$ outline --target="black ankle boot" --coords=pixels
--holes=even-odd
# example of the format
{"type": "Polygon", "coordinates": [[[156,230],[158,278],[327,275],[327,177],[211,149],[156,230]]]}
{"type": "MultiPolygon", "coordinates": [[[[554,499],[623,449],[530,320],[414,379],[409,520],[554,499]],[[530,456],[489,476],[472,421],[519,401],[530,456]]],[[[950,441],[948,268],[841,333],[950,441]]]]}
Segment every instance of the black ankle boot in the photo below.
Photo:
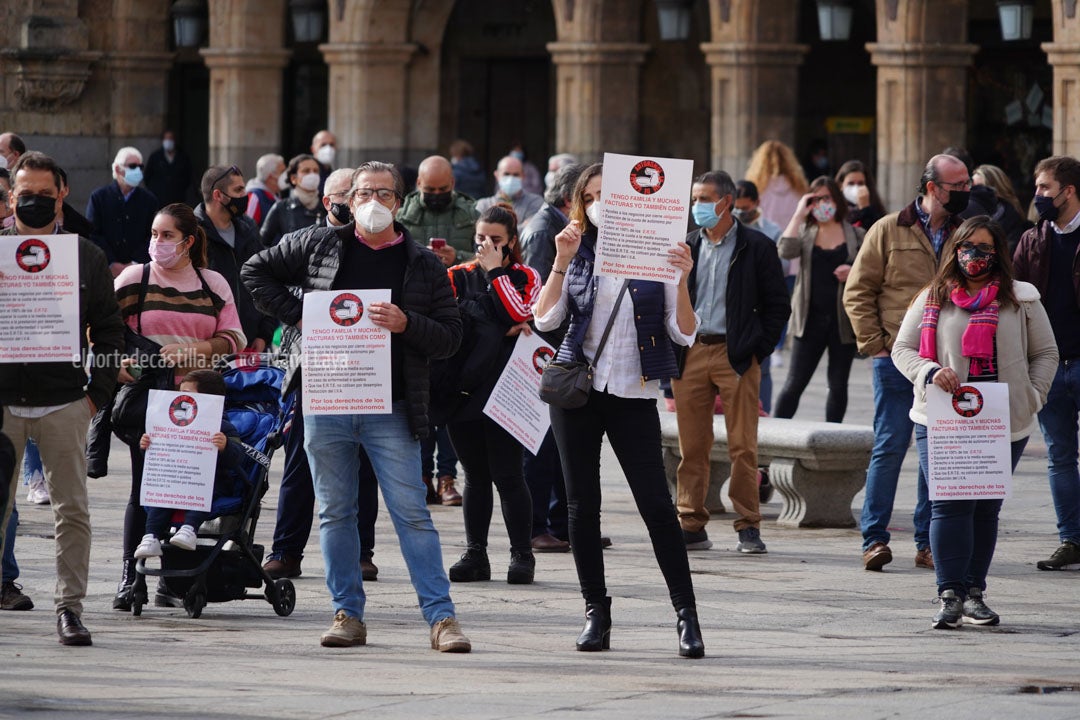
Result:
{"type": "Polygon", "coordinates": [[[458,562],[449,568],[449,579],[454,582],[464,582],[489,581],[491,576],[490,565],[485,548],[469,547],[458,562]]]}
{"type": "Polygon", "coordinates": [[[677,627],[679,646],[678,656],[690,658],[700,658],[704,656],[704,645],[701,633],[696,609],[692,607],[677,609],[677,627]]]}
{"type": "Polygon", "coordinates": [[[578,651],[591,652],[610,649],[610,640],[611,618],[610,614],[611,598],[606,596],[602,603],[587,603],[585,615],[586,621],[582,632],[577,640],[576,647],[578,651]]]}
{"type": "Polygon", "coordinates": [[[507,575],[507,580],[508,584],[530,584],[534,582],[535,568],[535,558],[532,552],[511,551],[511,557],[507,575]]]}
{"type": "Polygon", "coordinates": [[[135,560],[124,560],[122,563],[122,575],[112,605],[113,609],[128,612],[131,608],[131,594],[132,588],[135,578],[135,560]]]}

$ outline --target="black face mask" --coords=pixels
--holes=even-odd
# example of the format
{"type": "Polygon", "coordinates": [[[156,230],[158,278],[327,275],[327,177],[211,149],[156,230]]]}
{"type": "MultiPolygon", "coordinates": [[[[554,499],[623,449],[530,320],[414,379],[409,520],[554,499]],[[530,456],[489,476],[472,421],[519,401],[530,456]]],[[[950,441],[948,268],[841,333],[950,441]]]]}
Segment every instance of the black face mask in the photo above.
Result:
{"type": "Polygon", "coordinates": [[[943,209],[947,212],[954,215],[964,211],[968,207],[970,196],[970,191],[949,190],[948,193],[948,200],[943,205],[943,209]]]}
{"type": "Polygon", "coordinates": [[[436,212],[440,212],[445,210],[452,204],[452,191],[440,193],[422,193],[422,200],[424,205],[429,209],[436,212]]]}
{"type": "Polygon", "coordinates": [[[339,221],[343,225],[349,224],[352,220],[352,215],[348,203],[331,203],[330,206],[329,211],[333,217],[339,221]]]}
{"type": "Polygon", "coordinates": [[[238,198],[225,194],[227,200],[225,206],[233,217],[238,217],[246,212],[248,204],[248,197],[246,194],[238,198]]]}
{"type": "Polygon", "coordinates": [[[35,229],[48,227],[56,220],[56,198],[40,195],[25,195],[17,198],[17,204],[15,213],[18,220],[26,226],[35,229]]]}

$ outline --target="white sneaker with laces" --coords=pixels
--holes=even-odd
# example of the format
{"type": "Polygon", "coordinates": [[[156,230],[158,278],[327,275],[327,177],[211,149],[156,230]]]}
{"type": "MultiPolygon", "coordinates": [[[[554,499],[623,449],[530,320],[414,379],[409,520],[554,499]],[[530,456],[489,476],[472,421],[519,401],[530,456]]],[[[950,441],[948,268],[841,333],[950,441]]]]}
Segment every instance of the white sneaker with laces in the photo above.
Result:
{"type": "Polygon", "coordinates": [[[142,559],[162,556],[162,550],[160,542],[153,534],[145,534],[140,543],[134,552],[134,559],[142,559]]]}
{"type": "Polygon", "coordinates": [[[51,500],[43,474],[40,470],[35,470],[29,480],[29,486],[27,496],[27,502],[37,505],[47,505],[51,504],[51,500]]]}
{"type": "Polygon", "coordinates": [[[196,549],[197,541],[197,536],[193,526],[184,524],[180,527],[168,542],[173,547],[185,550],[192,551],[196,549]]]}

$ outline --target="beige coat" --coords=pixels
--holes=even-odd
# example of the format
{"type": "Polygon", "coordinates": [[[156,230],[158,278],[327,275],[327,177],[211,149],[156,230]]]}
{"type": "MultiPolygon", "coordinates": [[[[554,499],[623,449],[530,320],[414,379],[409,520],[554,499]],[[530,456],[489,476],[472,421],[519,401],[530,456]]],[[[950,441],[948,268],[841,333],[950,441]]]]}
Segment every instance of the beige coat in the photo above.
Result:
{"type": "MultiPolygon", "coordinates": [[[[1028,282],[1014,281],[1014,292],[1021,306],[1001,307],[996,336],[998,382],[1008,383],[1009,389],[1011,441],[1028,437],[1036,428],[1036,414],[1044,405],[1058,366],[1058,353],[1054,334],[1036,288],[1028,282]]],[[[941,308],[937,330],[938,363],[919,356],[920,328],[928,290],[923,290],[916,298],[904,318],[892,351],[894,365],[914,384],[914,403],[909,415],[914,422],[925,425],[927,421],[926,408],[926,376],[932,369],[947,366],[955,370],[963,382],[968,378],[971,360],[961,354],[961,339],[971,314],[947,301],[941,308]]]]}
{"type": "MultiPolygon", "coordinates": [[[[810,301],[812,277],[811,273],[812,253],[818,230],[816,222],[805,225],[797,238],[789,237],[781,237],[778,243],[778,253],[782,259],[801,259],[792,298],[792,314],[789,323],[789,328],[793,336],[800,338],[804,335],[810,301]]],[[[839,322],[839,334],[841,341],[846,344],[854,343],[855,339],[851,325],[843,306],[843,298],[845,283],[840,283],[837,296],[837,311],[839,322]]],[[[850,265],[856,257],[865,234],[863,230],[844,222],[842,226],[848,253],[846,261],[850,265]]]]}

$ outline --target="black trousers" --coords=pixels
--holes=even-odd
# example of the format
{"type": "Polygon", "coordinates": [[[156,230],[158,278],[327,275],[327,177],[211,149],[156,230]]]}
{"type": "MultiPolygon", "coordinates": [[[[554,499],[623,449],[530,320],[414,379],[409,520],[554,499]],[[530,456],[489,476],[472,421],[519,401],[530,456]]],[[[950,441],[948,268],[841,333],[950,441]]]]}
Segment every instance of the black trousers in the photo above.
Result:
{"type": "Polygon", "coordinates": [[[452,443],[465,472],[463,499],[463,511],[467,543],[470,548],[486,548],[493,509],[493,486],[499,490],[501,508],[512,551],[531,555],[532,500],[522,472],[522,445],[492,420],[486,416],[479,420],[452,421],[447,426],[452,443]]]}
{"type": "Polygon", "coordinates": [[[828,353],[827,378],[828,387],[825,411],[825,421],[838,423],[843,421],[848,402],[848,384],[851,366],[856,352],[856,345],[841,343],[836,317],[817,316],[808,318],[803,336],[793,338],[789,372],[783,388],[774,406],[774,418],[792,418],[796,411],[802,394],[812,378],[823,354],[828,353]]]}
{"type": "Polygon", "coordinates": [[[626,478],[639,512],[648,530],[655,555],[675,608],[695,607],[695,599],[684,540],[667,484],[662,457],[659,420],[655,400],[623,398],[593,389],[585,407],[569,410],[552,407],[550,411],[552,426],[562,461],[567,493],[570,541],[583,596],[588,603],[600,603],[607,594],[600,529],[601,490],[600,485],[600,455],[605,432],[626,478]]]}

